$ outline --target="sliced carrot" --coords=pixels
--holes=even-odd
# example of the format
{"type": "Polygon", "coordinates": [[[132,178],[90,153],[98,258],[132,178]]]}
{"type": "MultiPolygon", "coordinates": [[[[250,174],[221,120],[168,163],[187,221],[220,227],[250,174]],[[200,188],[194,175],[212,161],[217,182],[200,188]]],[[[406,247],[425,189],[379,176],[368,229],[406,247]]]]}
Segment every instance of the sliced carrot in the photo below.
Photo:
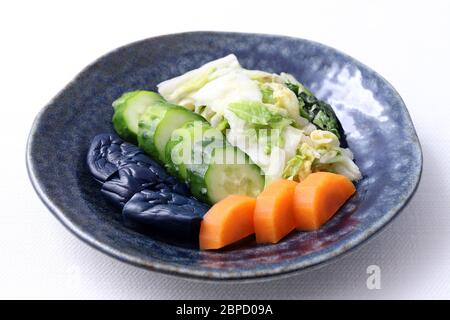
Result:
{"type": "Polygon", "coordinates": [[[298,183],[290,180],[277,180],[264,189],[264,190],[257,198],[254,216],[254,220],[256,239],[258,243],[276,243],[295,228],[295,221],[292,210],[293,200],[295,189],[298,183]]]}
{"type": "Polygon", "coordinates": [[[294,214],[296,222],[296,228],[299,230],[316,230],[331,218],[346,201],[354,194],[356,190],[352,182],[344,176],[327,172],[317,172],[311,174],[296,186],[294,201],[294,214]]]}
{"type": "Polygon", "coordinates": [[[254,208],[255,210],[256,199],[251,197],[240,195],[231,195],[216,203],[203,217],[200,229],[199,243],[202,250],[213,249],[218,249],[237,241],[254,233],[253,218],[254,208]]]}

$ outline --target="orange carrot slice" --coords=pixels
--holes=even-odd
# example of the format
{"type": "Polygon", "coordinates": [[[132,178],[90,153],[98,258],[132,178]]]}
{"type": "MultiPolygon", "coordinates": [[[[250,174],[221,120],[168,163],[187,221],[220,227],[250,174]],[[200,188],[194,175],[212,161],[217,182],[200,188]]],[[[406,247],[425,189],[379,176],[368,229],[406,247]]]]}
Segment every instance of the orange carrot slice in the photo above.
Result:
{"type": "Polygon", "coordinates": [[[270,184],[257,198],[254,216],[254,220],[256,239],[258,243],[276,243],[295,228],[295,221],[292,208],[295,189],[298,183],[290,180],[279,180],[270,184]]]}
{"type": "Polygon", "coordinates": [[[251,197],[240,195],[231,195],[216,203],[203,217],[200,229],[199,243],[202,250],[214,249],[218,249],[237,241],[254,233],[253,218],[254,208],[255,210],[256,199],[251,197]]]}
{"type": "Polygon", "coordinates": [[[306,179],[299,183],[295,190],[294,203],[293,209],[296,222],[296,228],[299,230],[316,230],[331,218],[346,201],[354,194],[356,190],[352,182],[344,176],[327,172],[317,172],[309,175],[306,179]]]}

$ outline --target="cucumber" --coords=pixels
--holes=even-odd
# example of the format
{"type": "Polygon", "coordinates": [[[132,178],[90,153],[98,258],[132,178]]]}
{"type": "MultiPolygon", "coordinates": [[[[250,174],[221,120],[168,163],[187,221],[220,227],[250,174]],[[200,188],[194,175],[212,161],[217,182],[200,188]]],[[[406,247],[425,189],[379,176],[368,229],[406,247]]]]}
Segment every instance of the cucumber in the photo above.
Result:
{"type": "Polygon", "coordinates": [[[181,128],[174,131],[170,140],[166,146],[166,155],[168,171],[189,184],[191,192],[198,200],[213,204],[231,194],[243,194],[255,197],[264,189],[264,177],[257,166],[251,163],[249,159],[243,152],[227,143],[222,133],[208,124],[204,124],[200,126],[202,134],[194,135],[195,125],[191,122],[186,124],[181,128]]]}
{"type": "Polygon", "coordinates": [[[221,131],[216,128],[212,128],[203,117],[182,107],[168,103],[158,94],[146,91],[133,91],[123,95],[112,104],[115,110],[113,118],[114,127],[119,135],[123,138],[130,141],[137,141],[139,146],[148,154],[165,165],[172,174],[189,183],[192,194],[200,200],[213,204],[231,194],[244,194],[256,197],[264,188],[264,177],[258,167],[252,163],[243,152],[227,143],[221,131]],[[245,162],[225,161],[239,159],[245,162]],[[197,134],[196,128],[200,128],[201,134],[197,134]],[[186,161],[183,155],[190,155],[186,161]]]}
{"type": "Polygon", "coordinates": [[[132,91],[124,94],[113,102],[114,114],[112,120],[114,128],[119,135],[124,139],[135,143],[137,142],[138,124],[138,120],[140,116],[145,110],[149,106],[154,103],[164,101],[164,100],[159,94],[148,91],[132,91]]]}
{"type": "Polygon", "coordinates": [[[152,105],[141,114],[138,124],[138,145],[146,152],[165,165],[167,163],[165,151],[166,144],[170,139],[173,131],[181,127],[186,123],[192,121],[198,121],[205,122],[205,120],[200,116],[182,107],[164,102],[159,102],[152,105]]]}
{"type": "Polygon", "coordinates": [[[171,139],[167,142],[165,150],[166,156],[166,166],[167,170],[170,174],[175,176],[181,180],[186,181],[188,175],[186,165],[184,165],[184,161],[182,159],[184,156],[184,145],[183,141],[188,138],[188,132],[184,128],[180,128],[175,130],[172,134],[171,139]]]}
{"type": "Polygon", "coordinates": [[[190,179],[189,171],[199,170],[207,163],[213,149],[224,146],[225,140],[223,134],[218,130],[212,127],[206,122],[190,121],[180,128],[173,131],[171,138],[167,144],[165,149],[166,157],[166,167],[170,173],[185,181],[190,179]]]}
{"type": "MultiPolygon", "coordinates": [[[[264,188],[265,180],[260,168],[251,162],[247,155],[237,148],[228,145],[224,148],[214,150],[214,158],[212,162],[205,173],[203,178],[207,196],[210,203],[215,203],[232,194],[240,194],[255,197],[261,193],[264,188]],[[242,162],[229,161],[229,159],[233,159],[246,160],[242,162]]],[[[194,185],[194,179],[191,183],[191,190],[199,188],[194,185]]],[[[201,192],[206,192],[202,188],[201,192]]]]}

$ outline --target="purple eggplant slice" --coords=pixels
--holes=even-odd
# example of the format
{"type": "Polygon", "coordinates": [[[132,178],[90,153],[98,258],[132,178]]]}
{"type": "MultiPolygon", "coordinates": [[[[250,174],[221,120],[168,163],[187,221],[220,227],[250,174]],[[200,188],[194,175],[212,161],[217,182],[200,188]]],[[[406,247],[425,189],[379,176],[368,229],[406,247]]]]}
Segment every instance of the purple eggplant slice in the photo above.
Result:
{"type": "MultiPolygon", "coordinates": [[[[149,171],[146,178],[151,179],[155,182],[160,181],[175,192],[189,196],[189,190],[187,184],[178,180],[174,177],[169,175],[162,166],[145,154],[143,150],[132,144],[125,141],[115,134],[106,133],[97,135],[93,140],[89,149],[87,157],[87,163],[90,171],[96,180],[103,183],[109,180],[114,180],[113,175],[117,178],[119,169],[126,167],[132,164],[142,167],[149,171]]],[[[144,174],[143,169],[139,171],[141,176],[144,174]]]]}
{"type": "Polygon", "coordinates": [[[115,135],[107,134],[100,134],[95,137],[92,141],[89,149],[87,155],[86,161],[89,169],[94,178],[98,181],[102,183],[111,175],[116,172],[118,168],[117,163],[113,159],[117,157],[118,150],[120,149],[120,145],[123,141],[115,135]]]}
{"type": "Polygon", "coordinates": [[[105,181],[120,168],[129,164],[133,163],[138,165],[150,167],[161,179],[166,179],[168,175],[163,167],[160,166],[157,162],[146,155],[142,149],[132,144],[125,141],[115,134],[106,133],[104,134],[99,134],[93,139],[87,155],[87,163],[89,168],[95,179],[103,183],[105,181]]]}
{"type": "Polygon", "coordinates": [[[106,133],[95,136],[91,143],[87,156],[87,164],[90,171],[96,180],[102,183],[106,181],[111,175],[115,173],[124,162],[137,162],[136,160],[145,162],[145,155],[138,147],[126,142],[115,134],[106,133]]]}
{"type": "Polygon", "coordinates": [[[169,190],[153,191],[149,189],[144,189],[133,196],[125,205],[123,209],[123,217],[126,224],[135,228],[141,232],[170,238],[180,240],[188,240],[191,242],[197,242],[198,238],[201,220],[210,207],[192,197],[188,197],[171,192],[169,190]]]}
{"type": "Polygon", "coordinates": [[[136,193],[144,189],[148,188],[152,190],[157,190],[166,189],[170,190],[171,186],[167,186],[158,176],[155,172],[146,167],[131,163],[120,168],[106,180],[101,189],[102,193],[109,202],[121,209],[127,201],[136,193]]]}

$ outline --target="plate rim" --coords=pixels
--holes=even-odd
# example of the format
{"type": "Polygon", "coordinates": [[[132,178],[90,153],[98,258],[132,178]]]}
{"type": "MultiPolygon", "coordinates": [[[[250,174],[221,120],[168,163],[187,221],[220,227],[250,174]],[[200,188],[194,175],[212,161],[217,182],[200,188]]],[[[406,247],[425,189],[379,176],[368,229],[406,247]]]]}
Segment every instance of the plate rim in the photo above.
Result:
{"type": "Polygon", "coordinates": [[[308,39],[283,35],[260,33],[228,32],[223,31],[190,31],[186,32],[165,34],[134,41],[107,52],[96,59],[85,67],[68,83],[39,111],[34,120],[26,144],[26,168],[33,187],[38,196],[50,212],[75,236],[92,247],[118,260],[141,268],[187,279],[217,282],[230,281],[247,281],[251,282],[265,280],[284,278],[305,271],[321,267],[351,253],[385,228],[408,205],[419,186],[423,170],[423,153],[421,144],[408,109],[402,98],[395,88],[382,76],[371,68],[349,55],[327,45],[308,39]],[[181,267],[168,263],[162,263],[155,261],[151,258],[144,260],[121,251],[96,239],[90,234],[69,220],[62,209],[55,205],[42,188],[40,181],[36,176],[33,160],[32,148],[36,131],[40,123],[42,116],[51,110],[52,102],[62,94],[68,86],[73,83],[93,65],[103,58],[114,52],[142,42],[173,36],[186,36],[200,34],[215,35],[219,34],[228,35],[273,37],[303,41],[328,50],[333,50],[379,77],[389,88],[395,98],[401,102],[402,108],[410,123],[408,130],[417,147],[419,164],[418,170],[411,175],[412,187],[405,198],[387,212],[369,228],[354,238],[349,238],[349,243],[329,252],[324,252],[306,263],[292,263],[276,269],[265,269],[257,271],[247,270],[231,273],[225,270],[221,271],[206,271],[188,267],[181,267]]]}

